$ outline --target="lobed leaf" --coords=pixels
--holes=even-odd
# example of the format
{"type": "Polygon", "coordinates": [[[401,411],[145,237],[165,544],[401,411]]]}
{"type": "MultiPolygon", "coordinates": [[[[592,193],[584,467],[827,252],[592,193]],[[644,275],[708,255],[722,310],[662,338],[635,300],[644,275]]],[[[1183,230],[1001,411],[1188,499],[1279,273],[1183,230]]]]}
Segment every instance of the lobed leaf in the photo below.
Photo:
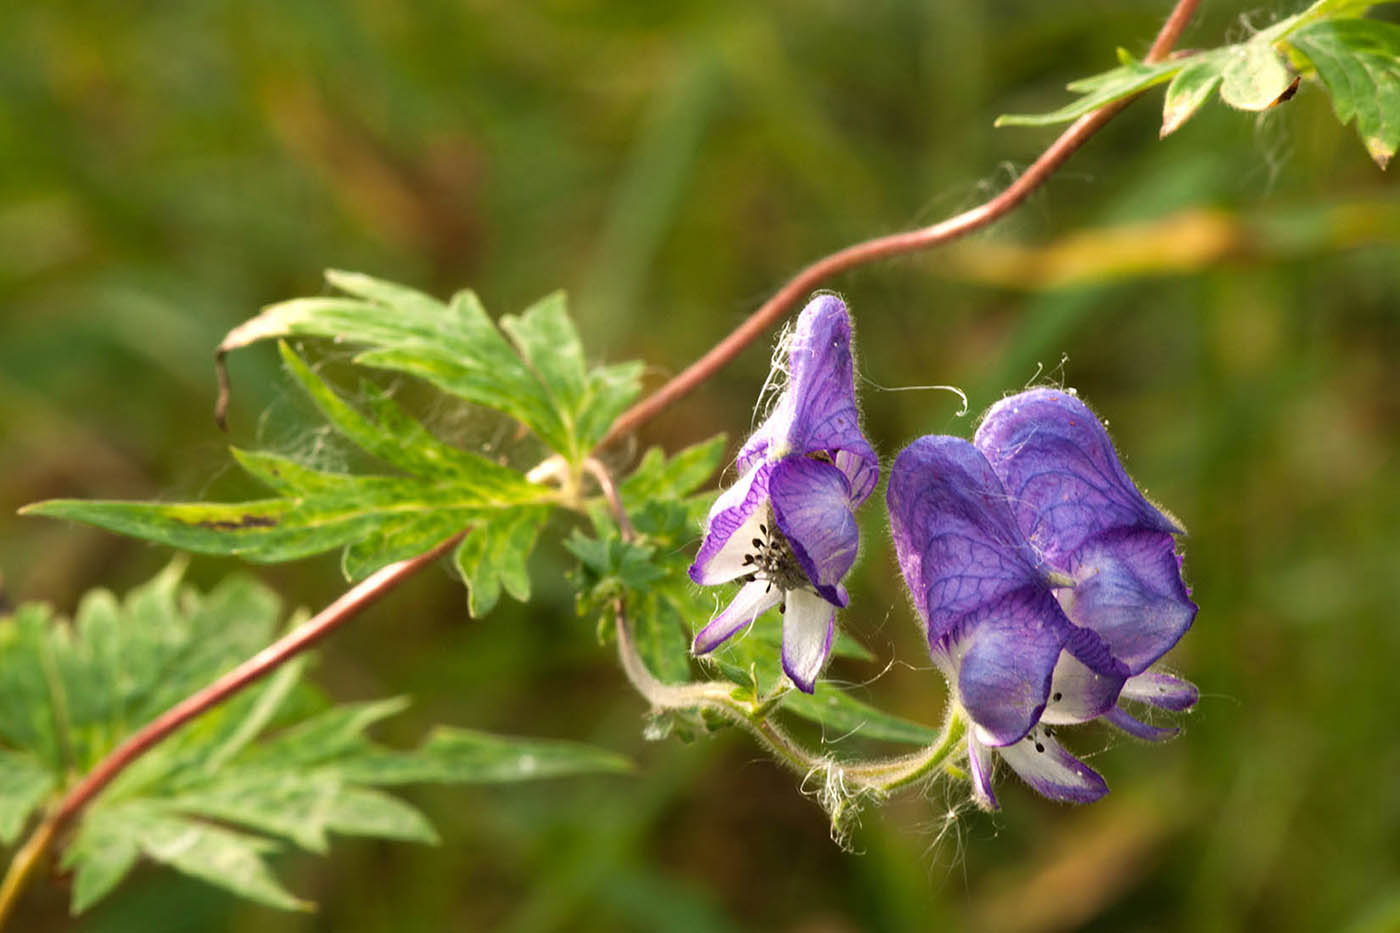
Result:
{"type": "Polygon", "coordinates": [[[1301,29],[1289,36],[1289,43],[1306,57],[1329,92],[1336,117],[1344,125],[1354,120],[1367,152],[1384,169],[1400,143],[1400,25],[1365,18],[1319,22],[1301,29]]]}
{"type": "Polygon", "coordinates": [[[384,565],[419,554],[465,528],[474,529],[457,561],[473,590],[472,611],[479,616],[494,605],[502,586],[515,598],[527,598],[530,587],[524,564],[557,493],[481,456],[443,444],[382,393],[370,393],[368,415],[348,403],[283,344],[282,351],[288,370],[339,434],[407,475],[360,475],[320,470],[276,454],[233,450],[239,465],[280,497],[237,503],[150,503],[55,499],[27,507],[23,513],[80,521],[185,550],[238,557],[257,562],[281,562],[343,547],[342,568],[349,579],[361,579],[384,565]]]}
{"type": "Polygon", "coordinates": [[[265,339],[298,336],[322,337],[366,347],[354,359],[362,365],[410,374],[467,401],[500,411],[525,424],[547,445],[575,464],[583,459],[640,390],[640,365],[626,364],[589,370],[561,292],[547,297],[519,316],[503,316],[499,330],[471,291],[459,292],[447,305],[411,289],[355,273],[329,271],[326,279],[350,298],[301,298],[271,306],[229,333],[219,347],[222,353],[265,339]]]}
{"type": "MultiPolygon", "coordinates": [[[[438,839],[422,812],[372,786],[420,781],[517,781],[570,774],[625,771],[629,763],[613,753],[574,743],[502,738],[464,730],[437,729],[419,749],[399,751],[376,744],[365,732],[405,707],[402,698],[332,707],[308,715],[300,678],[307,667],[304,657],[281,667],[273,676],[187,724],[124,771],[82,815],[63,851],[62,864],[74,872],[72,910],[81,913],[109,893],[145,857],[270,907],[307,908],[278,882],[266,861],[281,839],[313,852],[325,852],[332,833],[431,843],[438,839]]],[[[204,594],[181,582],[185,562],[178,560],[123,599],[99,590],[83,598],[74,624],[57,618],[44,606],[28,605],[0,620],[0,841],[12,843],[44,800],[59,794],[149,719],[264,646],[277,624],[279,606],[275,595],[256,582],[236,574],[204,594]]]]}

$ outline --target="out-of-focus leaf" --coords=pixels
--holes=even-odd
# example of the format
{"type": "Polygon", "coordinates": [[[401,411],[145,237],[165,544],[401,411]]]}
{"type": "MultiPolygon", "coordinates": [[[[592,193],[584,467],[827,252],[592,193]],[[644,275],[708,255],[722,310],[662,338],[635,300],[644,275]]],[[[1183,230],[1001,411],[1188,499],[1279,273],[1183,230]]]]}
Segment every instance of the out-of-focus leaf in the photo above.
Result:
{"type": "Polygon", "coordinates": [[[624,773],[632,768],[627,758],[594,747],[572,742],[506,737],[458,728],[437,727],[423,746],[412,752],[380,752],[362,755],[338,765],[336,771],[346,780],[365,784],[386,785],[426,782],[474,783],[507,783],[588,773],[624,773]]]}
{"type": "Polygon", "coordinates": [[[1238,109],[1253,111],[1263,110],[1274,104],[1289,86],[1294,77],[1273,45],[1271,35],[1261,32],[1251,40],[1224,50],[1220,54],[1223,63],[1221,69],[1220,96],[1224,102],[1238,109]]]}
{"type": "Polygon", "coordinates": [[[1369,19],[1344,19],[1317,23],[1299,30],[1289,37],[1289,42],[1307,57],[1331,96],[1334,111],[1342,125],[1355,120],[1357,130],[1371,157],[1384,169],[1400,144],[1400,25],[1369,19]]]}
{"type": "Polygon", "coordinates": [[[27,755],[0,748],[0,843],[11,845],[19,835],[30,815],[54,785],[54,776],[35,759],[27,755]]]}
{"type": "Polygon", "coordinates": [[[1176,130],[1198,110],[1208,99],[1221,80],[1221,67],[1217,56],[1207,55],[1194,60],[1179,71],[1171,80],[1166,90],[1160,136],[1164,138],[1176,130]]]}
{"type": "Polygon", "coordinates": [[[1082,97],[1056,111],[1035,115],[1006,115],[998,118],[996,125],[1040,125],[1068,122],[1112,101],[1122,99],[1169,79],[1160,136],[1170,135],[1199,109],[1218,85],[1222,101],[1240,110],[1262,111],[1287,98],[1297,79],[1281,53],[1285,42],[1309,59],[1332,94],[1338,118],[1345,124],[1354,117],[1369,153],[1383,167],[1400,143],[1400,26],[1361,17],[1375,4],[1358,0],[1320,0],[1307,9],[1263,29],[1244,42],[1154,64],[1141,63],[1119,49],[1120,67],[1070,83],[1067,88],[1082,97]]]}
{"type": "Polygon", "coordinates": [[[1071,83],[1067,89],[1082,94],[1077,100],[1056,110],[1041,114],[1014,114],[998,116],[995,126],[1040,126],[1072,121],[1102,106],[1135,94],[1168,80],[1181,66],[1173,61],[1151,64],[1131,60],[1112,70],[1071,83]]]}
{"type": "MultiPolygon", "coordinates": [[[[274,878],[264,858],[278,847],[267,836],[286,840],[315,853],[327,850],[331,832],[430,843],[438,839],[424,816],[414,808],[373,788],[377,783],[517,781],[570,774],[625,771],[628,762],[613,753],[574,743],[501,738],[440,728],[418,750],[396,751],[372,742],[365,730],[405,708],[403,698],[355,704],[279,717],[307,665],[300,660],[285,665],[267,681],[204,713],[132,763],[82,816],[62,860],[74,873],[73,912],[84,911],[112,890],[143,855],[259,903],[290,910],[306,907],[274,878]]],[[[205,594],[181,583],[183,561],[177,561],[122,600],[100,590],[85,597],[73,625],[32,604],[1,620],[0,624],[0,763],[0,841],[11,842],[46,795],[61,792],[151,718],[263,647],[276,626],[279,607],[275,594],[246,577],[233,576],[205,594]]]]}

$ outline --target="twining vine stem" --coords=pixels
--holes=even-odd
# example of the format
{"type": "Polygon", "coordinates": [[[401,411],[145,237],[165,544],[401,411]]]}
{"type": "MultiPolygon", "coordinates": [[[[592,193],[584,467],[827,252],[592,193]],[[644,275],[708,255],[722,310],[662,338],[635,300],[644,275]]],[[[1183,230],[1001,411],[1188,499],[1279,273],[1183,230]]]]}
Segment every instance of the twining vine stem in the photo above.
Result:
{"type": "MultiPolygon", "coordinates": [[[[851,245],[814,262],[798,272],[745,321],[691,365],[620,416],[602,441],[603,446],[628,434],[707,381],[786,314],[822,282],[841,273],[878,260],[925,249],[957,239],[994,222],[1017,207],[1092,136],[1134,100],[1136,95],[1106,105],[1074,121],[1014,183],[984,204],[928,227],[883,236],[851,245]]],[[[1178,0],[1143,61],[1151,63],[1166,59],[1198,5],[1200,0],[1178,0]]]]}
{"type": "MultiPolygon", "coordinates": [[[[1132,97],[1103,106],[1077,120],[1010,186],[984,204],[931,226],[876,238],[838,250],[802,269],[742,324],[682,372],[619,417],[599,446],[603,446],[637,429],[716,374],[824,280],[861,265],[949,242],[990,224],[1016,208],[1093,135],[1136,98],[1132,97]]],[[[181,726],[261,678],[317,642],[425,567],[461,540],[463,531],[419,556],[385,567],[354,587],[312,619],[206,687],[173,706],[117,747],[52,807],[17,853],[0,885],[0,928],[11,914],[22,891],[64,829],[123,770],[181,726]]],[[[794,768],[808,770],[820,763],[776,725],[732,698],[729,686],[720,684],[673,687],[654,680],[632,648],[622,605],[618,605],[619,656],[631,682],[655,705],[667,707],[670,690],[703,688],[704,696],[692,692],[687,700],[693,710],[696,698],[744,726],[762,743],[794,768]]],[[[936,745],[901,759],[845,768],[842,776],[876,793],[917,779],[941,762],[961,731],[955,716],[936,745]]],[[[1199,4],[1199,0],[1178,0],[1144,59],[1149,63],[1166,59],[1199,4]]],[[[605,472],[585,464],[611,502],[617,494],[605,472]]]]}

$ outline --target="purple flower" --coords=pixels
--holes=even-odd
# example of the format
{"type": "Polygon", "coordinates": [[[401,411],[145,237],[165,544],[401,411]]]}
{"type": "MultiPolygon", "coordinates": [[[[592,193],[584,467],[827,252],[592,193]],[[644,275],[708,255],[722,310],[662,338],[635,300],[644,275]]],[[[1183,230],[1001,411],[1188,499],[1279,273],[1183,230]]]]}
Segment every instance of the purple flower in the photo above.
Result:
{"type": "Polygon", "coordinates": [[[825,294],[812,300],[801,313],[788,345],[788,384],[768,418],[742,447],[737,460],[740,479],[718,497],[707,518],[705,539],[688,573],[697,584],[714,585],[742,579],[745,583],[729,605],[695,636],[693,653],[707,654],[775,605],[784,611],[782,661],[785,672],[801,690],[810,693],[831,649],[836,608],[846,607],[850,597],[840,582],[855,561],[859,543],[853,510],[870,495],[880,476],[876,455],[860,431],[854,393],[850,322],[843,302],[825,294]]]}
{"type": "Polygon", "coordinates": [[[1118,707],[1120,697],[1172,708],[1189,708],[1195,695],[1191,685],[1147,669],[1181,637],[1197,612],[1181,580],[1174,538],[1183,529],[1143,497],[1123,470],[1103,427],[1082,402],[1060,391],[1037,389],[1001,401],[989,413],[972,444],[953,437],[924,437],[902,452],[892,469],[888,500],[899,563],[926,629],[932,658],[943,670],[970,719],[969,754],[975,795],[984,806],[995,807],[990,780],[993,748],[1042,795],[1078,803],[1096,799],[1108,790],[1101,777],[1058,745],[1053,727],[1101,718],[1141,738],[1159,738],[1173,733],[1144,724],[1118,707]]]}

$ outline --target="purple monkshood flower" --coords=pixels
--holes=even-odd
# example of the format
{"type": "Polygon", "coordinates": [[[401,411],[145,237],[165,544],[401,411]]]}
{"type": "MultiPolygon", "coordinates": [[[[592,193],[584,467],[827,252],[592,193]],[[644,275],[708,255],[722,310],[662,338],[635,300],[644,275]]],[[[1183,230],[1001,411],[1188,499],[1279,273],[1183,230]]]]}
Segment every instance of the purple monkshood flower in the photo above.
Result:
{"type": "Polygon", "coordinates": [[[840,582],[856,559],[859,535],[853,512],[872,492],[880,476],[877,458],[861,432],[855,402],[850,323],[844,303],[832,295],[814,297],[800,315],[788,343],[788,383],[769,416],[742,447],[737,459],[738,481],[718,497],[707,518],[705,537],[689,573],[693,581],[704,586],[744,580],[734,600],[697,634],[692,649],[696,655],[707,654],[775,605],[783,611],[782,665],[798,688],[810,694],[829,654],[834,634],[835,609],[846,607],[850,598],[840,582]]]}
{"type": "Polygon", "coordinates": [[[887,496],[898,559],[928,637],[931,656],[948,678],[969,719],[969,760],[975,798],[985,807],[997,806],[990,781],[993,748],[1038,792],[1053,799],[1088,803],[1108,791],[1104,779],[1055,741],[1055,727],[1100,718],[1140,738],[1156,739],[1175,733],[1140,722],[1117,705],[1121,699],[1186,710],[1196,701],[1194,686],[1149,668],[1186,632],[1198,610],[1182,582],[1174,536],[1185,532],[1178,523],[1146,500],[1126,474],[1101,423],[1079,399],[1056,390],[1036,389],[1002,400],[988,413],[973,442],[947,436],[921,438],[900,454],[893,467],[887,496]]]}

